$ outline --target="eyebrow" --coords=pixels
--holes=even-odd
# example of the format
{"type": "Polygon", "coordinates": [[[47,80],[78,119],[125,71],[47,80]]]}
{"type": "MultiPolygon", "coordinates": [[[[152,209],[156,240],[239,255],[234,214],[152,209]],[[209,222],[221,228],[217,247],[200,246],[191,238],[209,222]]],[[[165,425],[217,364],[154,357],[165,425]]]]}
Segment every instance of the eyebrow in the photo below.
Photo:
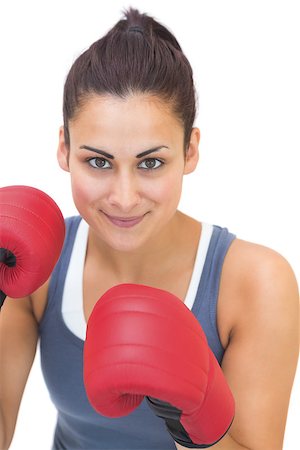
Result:
{"type": "Polygon", "coordinates": [[[89,146],[85,145],[82,145],[78,148],[83,149],[84,149],[95,152],[104,156],[110,159],[114,159],[114,156],[102,150],[94,148],[94,147],[89,146]]]}
{"type": "MultiPolygon", "coordinates": [[[[83,149],[84,149],[92,151],[102,155],[110,159],[114,159],[114,156],[110,154],[105,151],[86,145],[82,145],[78,148],[83,149]]],[[[144,151],[136,155],[136,158],[141,158],[151,153],[158,151],[163,148],[170,148],[162,144],[162,146],[152,148],[144,151]]]]}

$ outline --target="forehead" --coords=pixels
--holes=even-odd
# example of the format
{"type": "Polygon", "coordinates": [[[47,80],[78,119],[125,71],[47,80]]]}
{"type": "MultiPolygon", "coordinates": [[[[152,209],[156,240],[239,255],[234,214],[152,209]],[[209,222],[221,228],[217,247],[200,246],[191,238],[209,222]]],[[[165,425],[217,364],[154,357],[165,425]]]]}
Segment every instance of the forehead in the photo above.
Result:
{"type": "Polygon", "coordinates": [[[100,96],[98,95],[91,95],[83,102],[75,117],[70,122],[70,132],[73,134],[88,134],[95,133],[112,137],[117,136],[122,136],[123,138],[135,136],[144,136],[158,134],[167,136],[171,133],[183,134],[183,126],[173,112],[171,105],[152,95],[142,94],[133,94],[123,98],[111,95],[100,96]]]}

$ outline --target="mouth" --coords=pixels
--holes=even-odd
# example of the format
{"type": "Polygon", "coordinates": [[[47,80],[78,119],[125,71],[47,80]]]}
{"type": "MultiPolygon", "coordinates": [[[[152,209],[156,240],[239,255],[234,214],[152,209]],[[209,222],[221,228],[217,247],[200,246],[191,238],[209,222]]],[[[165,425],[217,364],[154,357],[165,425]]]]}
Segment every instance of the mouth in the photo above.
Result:
{"type": "Polygon", "coordinates": [[[130,228],[140,223],[143,219],[145,215],[132,217],[121,217],[111,216],[103,212],[103,213],[108,220],[116,226],[123,228],[130,228]]]}

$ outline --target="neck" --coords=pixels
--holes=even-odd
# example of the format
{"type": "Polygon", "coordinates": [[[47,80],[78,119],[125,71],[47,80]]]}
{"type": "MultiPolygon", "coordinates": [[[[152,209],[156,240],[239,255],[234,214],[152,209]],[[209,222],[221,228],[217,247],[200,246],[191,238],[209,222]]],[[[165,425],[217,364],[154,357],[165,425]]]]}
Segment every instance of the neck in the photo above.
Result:
{"type": "Polygon", "coordinates": [[[145,283],[146,280],[159,277],[163,262],[164,269],[171,270],[174,263],[178,258],[178,254],[180,249],[191,236],[189,229],[194,221],[182,213],[177,211],[172,220],[161,230],[159,234],[137,249],[130,252],[122,252],[111,248],[90,230],[88,251],[90,252],[89,257],[95,258],[109,273],[113,273],[120,282],[132,282],[139,283],[142,279],[145,283]]]}

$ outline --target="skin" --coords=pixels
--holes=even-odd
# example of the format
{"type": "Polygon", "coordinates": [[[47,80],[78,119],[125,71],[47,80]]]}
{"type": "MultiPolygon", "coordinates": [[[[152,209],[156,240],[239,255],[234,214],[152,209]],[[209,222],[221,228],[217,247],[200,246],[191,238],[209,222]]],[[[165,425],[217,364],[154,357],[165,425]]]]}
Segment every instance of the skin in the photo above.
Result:
{"type": "Polygon", "coordinates": [[[71,152],[64,145],[63,131],[61,130],[58,157],[61,167],[70,172],[73,196],[76,207],[93,229],[93,237],[96,241],[101,229],[100,251],[105,251],[107,256],[119,266],[128,265],[128,257],[140,266],[145,255],[151,254],[155,257],[165,245],[166,237],[169,227],[176,227],[177,208],[181,193],[183,175],[191,172],[195,169],[198,159],[198,146],[200,135],[198,128],[193,130],[187,157],[184,161],[183,148],[183,130],[179,122],[156,101],[146,97],[139,98],[131,97],[125,102],[119,99],[109,97],[92,99],[76,121],[70,123],[71,152]],[[114,216],[129,217],[146,214],[141,226],[123,230],[112,226],[100,211],[114,216]],[[83,142],[114,155],[114,160],[103,160],[102,155],[80,148],[83,142]],[[135,157],[143,150],[164,146],[159,150],[139,159],[135,157]],[[97,158],[105,165],[103,169],[95,167],[97,161],[83,162],[90,158],[97,158]],[[152,171],[146,170],[151,158],[158,158],[152,171]],[[164,164],[159,163],[158,159],[163,160],[164,164]],[[172,134],[168,131],[172,126],[172,134]]]}
{"type": "MultiPolygon", "coordinates": [[[[193,129],[186,157],[183,152],[183,128],[170,109],[156,98],[142,95],[133,95],[123,100],[111,96],[90,98],[70,123],[70,148],[66,146],[62,127],[59,135],[58,160],[62,169],[70,173],[74,201],[79,212],[90,225],[84,273],[84,313],[87,320],[96,301],[108,289],[117,283],[128,282],[145,284],[170,291],[183,301],[187,292],[202,224],[180,212],[178,208],[182,187],[183,176],[195,170],[198,161],[199,129],[193,129]],[[131,228],[120,228],[111,223],[105,214],[120,217],[145,216],[139,224],[131,228]],[[81,146],[92,147],[112,155],[114,159],[105,157],[81,146]],[[140,153],[158,147],[162,148],[142,158],[135,157],[140,153]]],[[[248,449],[255,450],[280,450],[282,446],[289,400],[298,357],[298,304],[299,294],[294,274],[287,261],[279,254],[268,248],[236,239],[230,247],[224,261],[218,301],[217,322],[221,342],[225,350],[222,366],[223,371],[235,398],[236,412],[233,424],[224,438],[211,448],[226,450],[248,449]]],[[[29,298],[18,300],[7,299],[0,315],[1,384],[0,389],[2,423],[5,434],[0,437],[1,449],[7,449],[12,437],[20,401],[35,353],[38,336],[37,326],[46,305],[48,282],[29,298]]]]}

